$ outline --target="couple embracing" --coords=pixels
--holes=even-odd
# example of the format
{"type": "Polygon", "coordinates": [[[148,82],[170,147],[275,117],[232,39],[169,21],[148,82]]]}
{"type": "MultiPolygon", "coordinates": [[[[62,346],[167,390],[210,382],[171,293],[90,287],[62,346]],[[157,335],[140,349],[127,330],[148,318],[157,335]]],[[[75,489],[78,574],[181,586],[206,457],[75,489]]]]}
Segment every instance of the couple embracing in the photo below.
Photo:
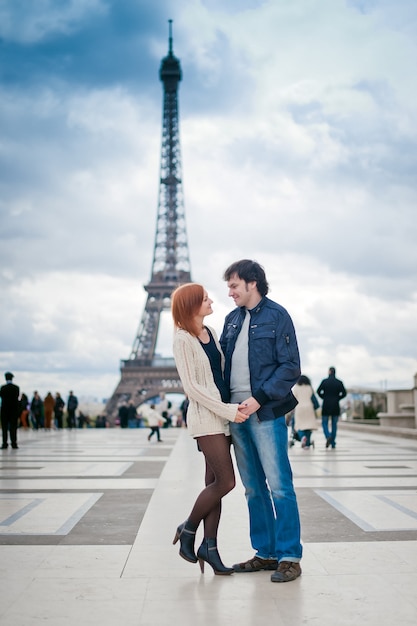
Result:
{"type": "Polygon", "coordinates": [[[202,284],[190,283],[177,287],[172,296],[172,313],[175,325],[174,356],[184,391],[188,397],[187,425],[206,461],[205,487],[198,496],[187,520],[178,526],[173,543],[180,542],[179,555],[191,563],[199,562],[202,573],[207,562],[216,575],[272,570],[271,582],[289,582],[301,575],[300,519],[288,454],[288,437],[285,415],[298,404],[290,390],[300,377],[300,359],[294,327],[287,310],[267,297],[269,288],[263,268],[254,260],[239,260],[227,268],[223,276],[236,308],[228,314],[219,340],[213,328],[205,324],[205,317],[212,313],[212,302],[202,284]],[[217,534],[221,511],[221,499],[236,486],[230,448],[233,443],[238,468],[245,490],[249,512],[250,536],[255,555],[247,561],[227,567],[222,562],[217,547],[217,534]],[[202,520],[204,527],[204,540],[195,552],[195,534],[202,520]]]}

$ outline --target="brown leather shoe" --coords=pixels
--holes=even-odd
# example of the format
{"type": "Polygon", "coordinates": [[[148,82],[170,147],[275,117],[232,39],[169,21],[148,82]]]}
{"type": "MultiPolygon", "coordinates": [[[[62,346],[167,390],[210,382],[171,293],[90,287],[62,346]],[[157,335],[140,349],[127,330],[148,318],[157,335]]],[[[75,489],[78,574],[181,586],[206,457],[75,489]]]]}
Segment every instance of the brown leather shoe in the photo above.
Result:
{"type": "Polygon", "coordinates": [[[273,559],[263,559],[257,556],[256,556],[251,559],[245,562],[239,563],[232,566],[235,572],[235,573],[254,572],[265,570],[274,570],[277,568],[278,564],[277,560],[273,559]]]}
{"type": "Polygon", "coordinates": [[[302,571],[299,563],[297,562],[283,561],[279,563],[277,570],[271,575],[271,582],[286,582],[293,581],[301,575],[302,571]]]}

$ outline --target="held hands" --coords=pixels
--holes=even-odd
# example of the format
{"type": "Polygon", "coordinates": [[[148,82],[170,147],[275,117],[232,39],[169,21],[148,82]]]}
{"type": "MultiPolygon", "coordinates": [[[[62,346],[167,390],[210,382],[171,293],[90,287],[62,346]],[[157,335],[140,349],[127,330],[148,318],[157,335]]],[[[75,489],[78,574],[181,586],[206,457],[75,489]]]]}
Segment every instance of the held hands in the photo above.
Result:
{"type": "Polygon", "coordinates": [[[238,409],[243,413],[248,416],[252,415],[254,413],[259,409],[261,405],[252,397],[250,397],[247,399],[239,405],[238,409]]]}
{"type": "Polygon", "coordinates": [[[242,423],[247,420],[249,416],[243,413],[238,409],[234,420],[235,423],[242,423]]]}
{"type": "Polygon", "coordinates": [[[260,408],[260,404],[252,396],[240,404],[238,407],[237,413],[234,421],[237,423],[241,423],[248,419],[248,418],[260,408]]]}

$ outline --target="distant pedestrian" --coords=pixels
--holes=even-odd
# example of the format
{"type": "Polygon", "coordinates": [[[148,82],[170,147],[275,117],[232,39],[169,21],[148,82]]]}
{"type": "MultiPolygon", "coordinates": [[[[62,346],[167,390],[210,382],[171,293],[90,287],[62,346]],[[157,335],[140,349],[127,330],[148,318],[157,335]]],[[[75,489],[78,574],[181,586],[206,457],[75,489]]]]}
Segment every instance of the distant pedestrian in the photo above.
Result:
{"type": "Polygon", "coordinates": [[[328,378],[323,379],[317,390],[319,397],[323,399],[322,412],[322,426],[326,442],[326,449],[330,446],[334,449],[336,446],[337,425],[340,414],[340,400],[347,395],[343,382],[336,378],[336,371],[334,367],[330,367],[328,378]],[[331,430],[329,430],[329,421],[331,418],[331,430]]]}
{"type": "Polygon", "coordinates": [[[164,392],[159,393],[159,403],[155,405],[155,411],[159,412],[163,419],[163,427],[164,429],[172,426],[172,419],[170,415],[170,410],[172,406],[171,402],[167,399],[164,392]]]}
{"type": "Polygon", "coordinates": [[[10,434],[11,445],[13,449],[17,449],[17,426],[19,414],[19,397],[20,391],[19,387],[12,382],[14,377],[14,375],[10,372],[4,374],[6,382],[7,383],[0,388],[1,408],[0,412],[2,428],[2,449],[6,449],[8,446],[8,434],[10,434]]]}
{"type": "Polygon", "coordinates": [[[52,392],[48,392],[44,399],[44,426],[47,431],[51,429],[53,413],[54,413],[55,400],[51,393],[52,392]]]}
{"type": "Polygon", "coordinates": [[[96,417],[95,423],[95,427],[98,428],[106,428],[107,426],[107,420],[105,415],[100,415],[96,417]]]}
{"type": "Polygon", "coordinates": [[[186,427],[187,425],[187,412],[189,405],[189,399],[186,395],[180,407],[182,415],[182,422],[186,427]]]}
{"type": "Polygon", "coordinates": [[[156,409],[154,404],[151,404],[149,408],[146,408],[146,412],[144,414],[148,424],[151,430],[150,434],[148,436],[148,441],[150,441],[153,435],[156,434],[157,440],[158,442],[162,442],[160,435],[160,426],[162,426],[164,422],[164,418],[156,409]]]}
{"type": "Polygon", "coordinates": [[[136,408],[132,402],[129,402],[128,409],[128,413],[129,415],[128,420],[130,428],[133,423],[137,429],[142,427],[143,420],[139,408],[136,408]]]}
{"type": "Polygon", "coordinates": [[[19,418],[20,426],[25,430],[29,430],[29,422],[28,420],[30,412],[30,405],[28,397],[25,393],[22,393],[19,403],[19,412],[20,416],[19,418]]]}
{"type": "Polygon", "coordinates": [[[85,414],[81,411],[79,411],[78,420],[78,428],[80,429],[84,428],[84,424],[87,428],[90,427],[90,419],[88,415],[89,414],[85,414]]]}
{"type": "Polygon", "coordinates": [[[59,392],[56,392],[55,398],[54,415],[55,425],[57,429],[63,429],[63,417],[64,413],[65,403],[59,392]]]}
{"type": "Polygon", "coordinates": [[[317,425],[315,409],[313,403],[314,391],[311,385],[310,379],[306,375],[301,375],[296,385],[292,388],[292,392],[298,402],[294,410],[294,428],[301,442],[302,448],[308,450],[313,443],[311,437],[312,431],[317,429],[317,425]]]}
{"type": "Polygon", "coordinates": [[[76,410],[78,406],[78,401],[77,397],[73,393],[73,391],[70,391],[67,401],[67,425],[68,429],[76,428],[76,410]]]}
{"type": "Polygon", "coordinates": [[[120,427],[124,429],[128,427],[129,411],[127,406],[125,402],[119,407],[118,414],[120,425],[120,427]]]}
{"type": "Polygon", "coordinates": [[[35,391],[30,405],[31,417],[32,423],[35,430],[43,428],[44,422],[44,408],[42,399],[37,391],[35,391]]]}

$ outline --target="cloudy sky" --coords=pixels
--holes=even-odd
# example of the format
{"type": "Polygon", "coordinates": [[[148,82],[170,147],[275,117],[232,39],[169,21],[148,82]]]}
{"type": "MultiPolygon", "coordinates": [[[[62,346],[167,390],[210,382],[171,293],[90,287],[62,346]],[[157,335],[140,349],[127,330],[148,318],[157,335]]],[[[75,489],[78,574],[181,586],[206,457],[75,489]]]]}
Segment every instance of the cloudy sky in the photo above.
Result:
{"type": "MultiPolygon", "coordinates": [[[[216,309],[209,322],[219,331],[232,304],[222,277],[225,267],[238,258],[254,258],[265,267],[271,288],[270,296],[288,309],[297,328],[303,370],[317,386],[331,364],[348,387],[410,388],[417,369],[417,79],[417,3],[413,0],[51,0],[0,0],[0,368],[14,371],[17,383],[30,395],[35,390],[109,398],[120,378],[119,361],[129,356],[147,296],[143,288],[150,278],[157,209],[162,113],[162,86],[157,75],[161,59],[168,51],[168,19],[173,19],[174,53],[180,60],[184,78],[180,85],[180,129],[187,228],[193,280],[204,283],[216,309]]],[[[171,326],[169,316],[162,320],[158,351],[165,356],[171,355],[171,326]]]]}

